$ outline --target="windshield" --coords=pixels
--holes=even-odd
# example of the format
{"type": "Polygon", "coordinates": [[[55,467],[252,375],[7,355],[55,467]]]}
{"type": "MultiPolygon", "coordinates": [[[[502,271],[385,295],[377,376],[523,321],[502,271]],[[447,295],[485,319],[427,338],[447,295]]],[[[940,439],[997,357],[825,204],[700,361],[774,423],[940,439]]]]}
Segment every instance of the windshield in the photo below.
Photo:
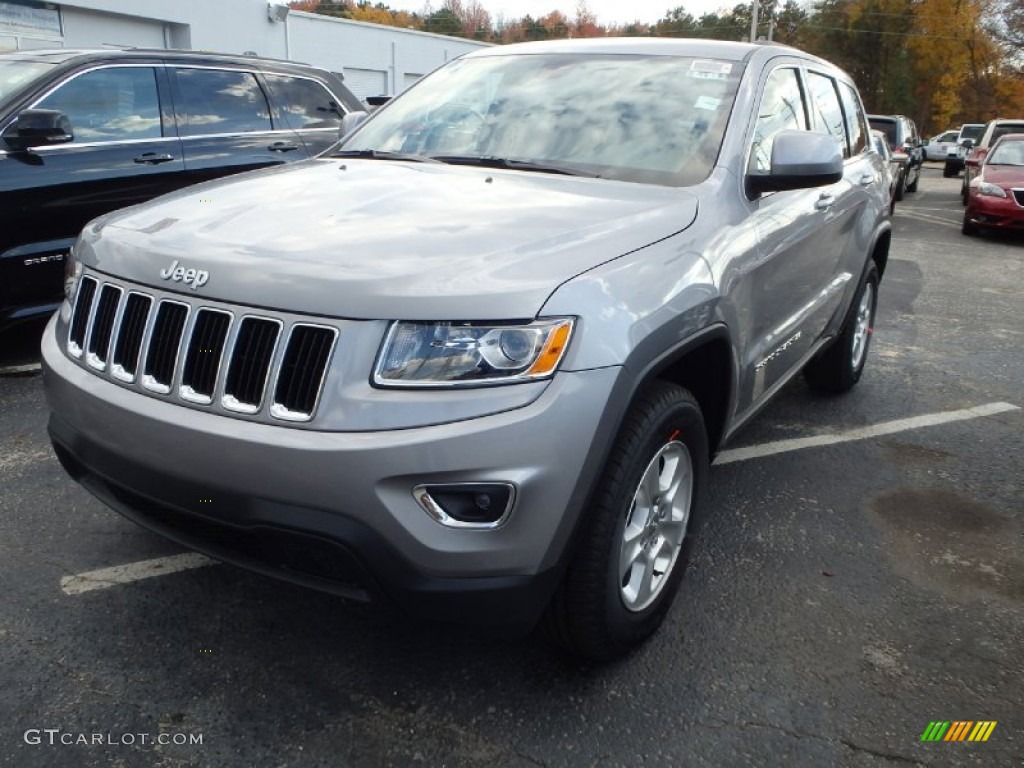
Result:
{"type": "Polygon", "coordinates": [[[0,103],[45,72],[53,68],[53,64],[41,62],[19,61],[0,61],[0,103]]]}
{"type": "Polygon", "coordinates": [[[548,169],[629,181],[679,186],[698,183],[707,177],[716,160],[742,68],[738,62],[658,56],[550,54],[493,55],[456,61],[431,75],[377,113],[341,146],[341,150],[391,152],[435,158],[448,162],[472,162],[527,171],[548,169]]]}
{"type": "Polygon", "coordinates": [[[1024,165],[1024,140],[1017,140],[1013,141],[1004,141],[996,145],[989,154],[986,160],[987,165],[1024,165]]]}

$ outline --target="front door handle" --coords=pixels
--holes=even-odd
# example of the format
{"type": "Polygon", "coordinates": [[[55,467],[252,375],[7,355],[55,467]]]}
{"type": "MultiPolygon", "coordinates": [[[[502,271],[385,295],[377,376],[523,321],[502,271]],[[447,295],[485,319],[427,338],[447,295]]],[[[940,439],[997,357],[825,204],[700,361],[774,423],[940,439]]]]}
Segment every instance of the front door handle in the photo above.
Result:
{"type": "Polygon", "coordinates": [[[175,159],[172,155],[164,153],[160,154],[153,152],[148,152],[134,158],[134,163],[139,164],[157,165],[159,164],[173,161],[175,159]]]}
{"type": "Polygon", "coordinates": [[[874,174],[866,173],[860,177],[859,182],[861,186],[869,186],[874,183],[876,179],[874,174]]]}
{"type": "Polygon", "coordinates": [[[274,152],[287,152],[299,149],[297,144],[281,141],[271,144],[268,148],[268,150],[274,152]]]}
{"type": "Polygon", "coordinates": [[[836,200],[835,196],[828,192],[822,192],[815,204],[816,210],[828,210],[831,206],[835,204],[836,200]]]}

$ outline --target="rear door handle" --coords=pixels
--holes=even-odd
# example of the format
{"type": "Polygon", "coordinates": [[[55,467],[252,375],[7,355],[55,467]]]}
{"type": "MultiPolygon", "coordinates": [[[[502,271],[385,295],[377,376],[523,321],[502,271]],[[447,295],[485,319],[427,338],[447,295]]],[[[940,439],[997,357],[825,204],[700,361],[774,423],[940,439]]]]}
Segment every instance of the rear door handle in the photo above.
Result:
{"type": "Polygon", "coordinates": [[[134,158],[134,162],[137,164],[157,165],[175,160],[174,156],[165,153],[161,154],[153,152],[148,152],[134,158]]]}
{"type": "Polygon", "coordinates": [[[816,210],[828,210],[831,206],[835,204],[836,200],[835,196],[828,192],[822,192],[815,204],[816,210]]]}
{"type": "Polygon", "coordinates": [[[869,186],[874,183],[876,179],[874,175],[869,173],[865,173],[860,177],[859,181],[860,185],[865,186],[869,186]]]}
{"type": "Polygon", "coordinates": [[[297,144],[281,141],[271,144],[268,148],[268,150],[274,152],[287,152],[299,149],[297,144]]]}

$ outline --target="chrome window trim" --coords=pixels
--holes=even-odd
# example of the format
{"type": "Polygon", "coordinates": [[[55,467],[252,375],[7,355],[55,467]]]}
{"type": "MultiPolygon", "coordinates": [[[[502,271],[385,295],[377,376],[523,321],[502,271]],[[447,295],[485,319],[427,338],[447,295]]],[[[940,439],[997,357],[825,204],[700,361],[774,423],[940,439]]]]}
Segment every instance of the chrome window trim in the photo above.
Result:
{"type": "MultiPolygon", "coordinates": [[[[144,68],[155,69],[164,65],[157,63],[102,63],[73,73],[50,88],[31,103],[26,109],[34,109],[41,102],[58,90],[74,80],[86,74],[104,69],[127,68],[133,68],[137,69],[144,68]]],[[[0,127],[0,136],[18,119],[16,114],[8,123],[0,127]]],[[[155,82],[157,89],[158,106],[162,109],[159,97],[159,84],[155,82]]],[[[163,129],[161,118],[161,135],[163,129]]],[[[159,138],[176,138],[162,136],[159,138]]],[[[115,143],[113,142],[98,142],[102,143],[115,143]]]]}
{"type": "Polygon", "coordinates": [[[307,422],[313,419],[319,406],[327,376],[332,364],[340,334],[337,328],[316,323],[293,322],[289,327],[286,340],[282,348],[282,360],[289,347],[295,330],[297,326],[316,328],[331,331],[333,335],[330,344],[330,348],[324,368],[316,388],[316,396],[313,407],[309,413],[291,411],[285,407],[278,404],[275,399],[276,391],[283,367],[279,361],[269,389],[271,401],[269,412],[272,417],[286,421],[297,422],[307,422]]]}

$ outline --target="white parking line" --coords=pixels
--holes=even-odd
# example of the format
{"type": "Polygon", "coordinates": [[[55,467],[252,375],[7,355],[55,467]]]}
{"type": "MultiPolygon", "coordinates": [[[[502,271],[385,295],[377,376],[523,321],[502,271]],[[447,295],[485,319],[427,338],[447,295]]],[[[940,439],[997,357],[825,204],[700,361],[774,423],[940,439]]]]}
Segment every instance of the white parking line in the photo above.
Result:
{"type": "Polygon", "coordinates": [[[39,371],[41,370],[41,363],[31,363],[33,364],[16,365],[0,367],[0,375],[5,375],[39,371]]]}
{"type": "MultiPolygon", "coordinates": [[[[1006,412],[1020,410],[1019,406],[1003,402],[997,402],[960,410],[941,412],[896,420],[834,434],[791,439],[723,451],[719,453],[714,464],[719,465],[759,458],[785,452],[861,440],[920,428],[980,418],[1006,412]]],[[[61,578],[61,590],[68,595],[75,595],[168,574],[214,565],[219,562],[195,552],[143,561],[91,571],[61,578]]]]}
{"type": "Polygon", "coordinates": [[[62,591],[68,595],[75,595],[172,573],[213,565],[218,562],[197,553],[184,553],[178,555],[136,562],[63,577],[60,583],[62,591]]]}
{"type": "Polygon", "coordinates": [[[995,402],[971,408],[953,411],[940,412],[886,422],[833,434],[818,435],[809,437],[788,439],[753,446],[721,451],[715,461],[716,465],[748,460],[791,451],[831,445],[877,437],[920,428],[985,417],[1005,412],[1019,410],[1019,406],[1003,402],[995,402]]]}
{"type": "Polygon", "coordinates": [[[937,223],[945,225],[955,229],[960,229],[962,224],[945,218],[919,213],[915,211],[901,210],[898,206],[895,213],[898,215],[931,223],[937,223]]]}

